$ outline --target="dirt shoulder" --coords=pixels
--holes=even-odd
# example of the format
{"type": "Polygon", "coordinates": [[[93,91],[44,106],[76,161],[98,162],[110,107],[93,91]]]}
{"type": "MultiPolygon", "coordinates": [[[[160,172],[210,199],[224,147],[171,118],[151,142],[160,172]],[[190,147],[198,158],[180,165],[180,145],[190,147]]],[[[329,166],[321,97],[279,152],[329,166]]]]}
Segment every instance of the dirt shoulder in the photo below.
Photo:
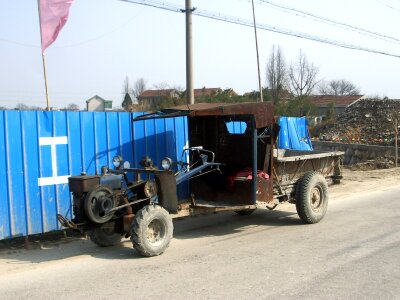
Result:
{"type": "Polygon", "coordinates": [[[343,178],[339,185],[334,185],[330,187],[330,191],[331,199],[337,199],[354,196],[357,193],[363,193],[371,191],[382,190],[392,187],[392,186],[400,184],[400,168],[382,169],[363,171],[353,171],[347,168],[343,168],[343,178]]]}

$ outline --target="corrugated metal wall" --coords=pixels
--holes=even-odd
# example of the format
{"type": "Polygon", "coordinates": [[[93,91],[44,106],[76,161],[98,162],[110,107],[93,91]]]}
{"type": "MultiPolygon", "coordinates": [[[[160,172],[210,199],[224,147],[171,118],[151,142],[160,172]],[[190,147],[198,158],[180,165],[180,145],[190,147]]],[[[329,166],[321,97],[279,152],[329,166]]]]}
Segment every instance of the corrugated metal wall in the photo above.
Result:
{"type": "Polygon", "coordinates": [[[187,137],[187,122],[186,118],[141,121],[132,123],[132,118],[137,114],[109,112],[54,112],[32,111],[0,111],[0,239],[47,232],[60,229],[56,216],[59,213],[71,218],[71,196],[68,189],[67,178],[72,175],[78,175],[82,172],[95,175],[105,165],[111,166],[112,156],[119,154],[136,166],[144,155],[150,156],[157,163],[166,155],[176,159],[186,145],[187,137]]]}

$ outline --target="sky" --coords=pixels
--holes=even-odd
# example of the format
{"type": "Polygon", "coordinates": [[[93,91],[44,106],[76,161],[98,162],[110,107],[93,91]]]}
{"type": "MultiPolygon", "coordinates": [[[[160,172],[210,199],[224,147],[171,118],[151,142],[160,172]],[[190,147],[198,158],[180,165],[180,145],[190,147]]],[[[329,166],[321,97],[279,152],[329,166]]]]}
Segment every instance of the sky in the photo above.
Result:
{"type": "MultiPolygon", "coordinates": [[[[183,13],[177,13],[118,0],[75,0],[71,7],[68,21],[57,39],[45,52],[50,103],[52,107],[62,108],[72,103],[84,108],[87,100],[95,95],[113,101],[113,107],[119,107],[123,99],[123,83],[127,76],[132,84],[139,78],[145,78],[148,88],[163,84],[184,89],[186,85],[185,62],[185,17],[183,13]]],[[[376,36],[362,35],[356,32],[306,18],[299,14],[288,13],[262,2],[255,0],[256,21],[261,24],[384,52],[400,57],[400,0],[338,0],[334,1],[300,0],[270,0],[275,3],[398,39],[390,42],[376,36]]],[[[266,87],[265,68],[273,45],[280,45],[287,63],[295,61],[301,49],[309,61],[319,68],[318,80],[346,79],[352,82],[366,95],[400,99],[400,58],[343,48],[264,30],[258,30],[259,48],[262,82],[266,87]]],[[[31,106],[46,107],[37,0],[0,0],[0,106],[12,108],[21,103],[31,106]]],[[[194,16],[193,23],[194,88],[210,87],[231,88],[240,94],[257,89],[257,68],[254,33],[253,28],[194,16]]],[[[245,0],[192,0],[193,6],[199,9],[252,21],[251,1],[245,0]]],[[[184,8],[185,0],[168,0],[168,2],[184,8]]]]}

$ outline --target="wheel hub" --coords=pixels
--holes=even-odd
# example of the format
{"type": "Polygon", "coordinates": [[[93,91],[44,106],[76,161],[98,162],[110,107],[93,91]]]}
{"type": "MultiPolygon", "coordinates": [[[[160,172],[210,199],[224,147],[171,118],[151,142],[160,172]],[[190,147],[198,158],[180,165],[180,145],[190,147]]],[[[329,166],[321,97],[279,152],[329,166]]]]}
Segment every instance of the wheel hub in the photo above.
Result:
{"type": "Polygon", "coordinates": [[[154,220],[148,225],[147,229],[146,234],[147,241],[154,246],[156,246],[162,243],[162,242],[165,237],[165,230],[160,221],[161,220],[154,220]]]}
{"type": "Polygon", "coordinates": [[[321,192],[319,188],[318,187],[314,187],[311,191],[311,206],[314,211],[318,212],[320,208],[322,201],[321,196],[321,192]]]}

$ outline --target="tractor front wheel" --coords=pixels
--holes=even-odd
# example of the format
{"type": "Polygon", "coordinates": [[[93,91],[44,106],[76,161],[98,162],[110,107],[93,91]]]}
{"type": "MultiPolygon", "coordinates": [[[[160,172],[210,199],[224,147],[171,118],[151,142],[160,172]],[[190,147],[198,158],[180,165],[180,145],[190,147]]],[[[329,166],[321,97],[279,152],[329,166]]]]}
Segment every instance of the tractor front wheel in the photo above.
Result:
{"type": "Polygon", "coordinates": [[[137,213],[131,227],[131,240],[135,249],[142,255],[150,257],[159,255],[163,253],[169,245],[173,235],[173,226],[172,219],[168,212],[165,209],[158,205],[148,205],[139,210],[137,213]]]}

